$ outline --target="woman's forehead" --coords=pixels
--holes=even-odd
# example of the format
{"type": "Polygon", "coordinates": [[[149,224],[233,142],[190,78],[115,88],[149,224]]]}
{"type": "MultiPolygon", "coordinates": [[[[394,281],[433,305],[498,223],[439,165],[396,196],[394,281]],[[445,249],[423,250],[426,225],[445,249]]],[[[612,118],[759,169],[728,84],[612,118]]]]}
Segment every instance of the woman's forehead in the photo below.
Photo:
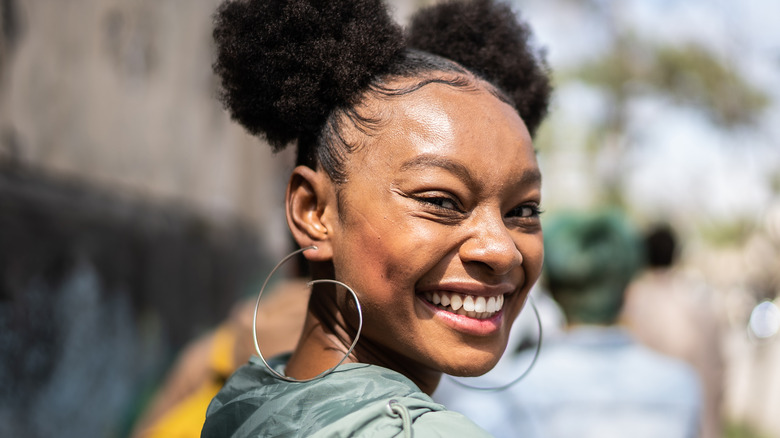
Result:
{"type": "Polygon", "coordinates": [[[530,134],[515,109],[498,98],[489,90],[478,86],[465,89],[439,83],[431,83],[413,92],[387,100],[379,100],[370,105],[377,105],[374,114],[380,114],[384,120],[375,132],[367,135],[361,132],[356,134],[366,137],[362,143],[366,146],[355,151],[354,156],[348,159],[349,165],[361,166],[367,164],[366,159],[388,164],[399,164],[419,156],[443,156],[469,163],[495,168],[508,166],[514,163],[529,161],[536,165],[530,134]]]}
{"type": "MultiPolygon", "coordinates": [[[[501,93],[490,84],[474,76],[450,73],[432,73],[424,77],[400,78],[394,79],[383,85],[382,92],[368,91],[355,111],[364,119],[377,122],[372,126],[395,132],[405,124],[420,130],[434,132],[448,128],[451,120],[455,119],[462,108],[467,107],[477,110],[487,102],[498,103],[509,113],[519,118],[516,110],[500,97],[501,93]]],[[[369,135],[384,134],[388,132],[373,133],[369,135]]]]}

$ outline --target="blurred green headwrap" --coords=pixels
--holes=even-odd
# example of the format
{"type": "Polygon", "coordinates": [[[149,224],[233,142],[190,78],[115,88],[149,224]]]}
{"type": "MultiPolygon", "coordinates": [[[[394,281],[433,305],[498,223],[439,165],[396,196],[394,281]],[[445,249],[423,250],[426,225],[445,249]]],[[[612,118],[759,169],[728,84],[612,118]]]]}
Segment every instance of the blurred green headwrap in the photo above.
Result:
{"type": "Polygon", "coordinates": [[[565,213],[552,216],[544,225],[544,240],[545,256],[544,271],[549,291],[562,308],[570,324],[611,324],[615,322],[622,306],[625,289],[644,264],[644,253],[640,236],[624,215],[615,210],[598,213],[565,213]]]}

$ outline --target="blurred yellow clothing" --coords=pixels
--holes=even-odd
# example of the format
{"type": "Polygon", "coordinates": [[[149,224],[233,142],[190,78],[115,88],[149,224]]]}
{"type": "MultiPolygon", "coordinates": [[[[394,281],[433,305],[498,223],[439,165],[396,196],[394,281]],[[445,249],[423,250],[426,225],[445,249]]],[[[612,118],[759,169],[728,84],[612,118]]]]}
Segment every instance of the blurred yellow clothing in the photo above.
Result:
{"type": "MultiPolygon", "coordinates": [[[[247,363],[251,355],[255,354],[252,332],[253,313],[255,309],[255,299],[248,299],[237,303],[230,315],[215,331],[189,344],[182,352],[152,401],[134,427],[133,438],[191,438],[199,438],[207,407],[229,376],[241,365],[247,363]]],[[[309,291],[304,280],[289,280],[276,285],[257,311],[256,329],[265,355],[269,357],[292,350],[301,332],[306,314],[309,291]]]]}
{"type": "Polygon", "coordinates": [[[146,430],[145,435],[150,438],[186,438],[199,437],[205,417],[206,410],[211,400],[221,388],[224,382],[236,368],[233,363],[233,353],[237,338],[229,326],[223,325],[213,335],[210,344],[209,367],[212,372],[213,378],[203,382],[199,388],[178,403],[155,422],[146,430]]]}
{"type": "Polygon", "coordinates": [[[147,436],[151,438],[190,438],[200,436],[202,425],[207,407],[211,400],[222,387],[222,383],[211,382],[207,382],[198,390],[165,415],[155,424],[153,424],[147,432],[147,436]]]}

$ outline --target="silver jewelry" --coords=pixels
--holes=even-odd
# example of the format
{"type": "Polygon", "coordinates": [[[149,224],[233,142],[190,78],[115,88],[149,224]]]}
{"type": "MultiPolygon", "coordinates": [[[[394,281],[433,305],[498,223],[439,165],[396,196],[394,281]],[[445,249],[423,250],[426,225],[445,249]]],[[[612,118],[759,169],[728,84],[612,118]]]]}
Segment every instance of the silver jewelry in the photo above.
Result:
{"type": "Polygon", "coordinates": [[[530,365],[523,373],[508,383],[500,386],[492,387],[481,387],[467,384],[451,376],[448,376],[452,382],[467,389],[485,391],[499,391],[504,390],[512,386],[527,376],[533,368],[538,358],[541,349],[543,333],[541,320],[539,312],[531,295],[529,293],[528,298],[537,320],[538,334],[538,342],[536,346],[535,353],[530,365]]]}
{"type": "Polygon", "coordinates": [[[317,246],[310,246],[295,251],[283,258],[271,271],[265,280],[261,288],[257,298],[253,316],[253,328],[252,330],[255,348],[257,354],[265,366],[273,375],[282,380],[300,383],[308,382],[325,376],[331,373],[346,360],[352,352],[360,336],[362,330],[363,320],[362,310],[356,293],[352,288],[340,281],[329,279],[317,279],[307,282],[307,288],[318,283],[331,283],[342,286],[351,293],[355,302],[359,317],[359,323],[357,333],[350,347],[342,359],[333,367],[312,378],[299,380],[283,375],[272,368],[265,359],[260,350],[258,343],[256,322],[261,297],[267,284],[272,276],[283,264],[296,255],[310,249],[317,249],[317,246]]]}

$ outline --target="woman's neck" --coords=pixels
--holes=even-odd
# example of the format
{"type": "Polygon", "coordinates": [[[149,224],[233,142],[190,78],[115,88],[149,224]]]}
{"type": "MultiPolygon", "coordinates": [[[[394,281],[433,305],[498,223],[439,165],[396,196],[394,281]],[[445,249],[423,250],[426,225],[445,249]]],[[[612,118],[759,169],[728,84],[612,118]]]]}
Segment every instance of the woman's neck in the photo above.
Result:
{"type": "MultiPolygon", "coordinates": [[[[333,300],[315,298],[316,292],[310,301],[309,309],[299,341],[286,367],[286,375],[298,379],[305,379],[314,377],[334,366],[342,359],[348,350],[356,334],[352,325],[346,323],[347,318],[337,309],[333,300]]],[[[411,380],[426,394],[431,395],[438,385],[442,373],[424,366],[394,352],[385,346],[379,345],[371,341],[370,337],[362,334],[353,351],[343,363],[363,363],[381,366],[399,372],[411,380]]]]}

